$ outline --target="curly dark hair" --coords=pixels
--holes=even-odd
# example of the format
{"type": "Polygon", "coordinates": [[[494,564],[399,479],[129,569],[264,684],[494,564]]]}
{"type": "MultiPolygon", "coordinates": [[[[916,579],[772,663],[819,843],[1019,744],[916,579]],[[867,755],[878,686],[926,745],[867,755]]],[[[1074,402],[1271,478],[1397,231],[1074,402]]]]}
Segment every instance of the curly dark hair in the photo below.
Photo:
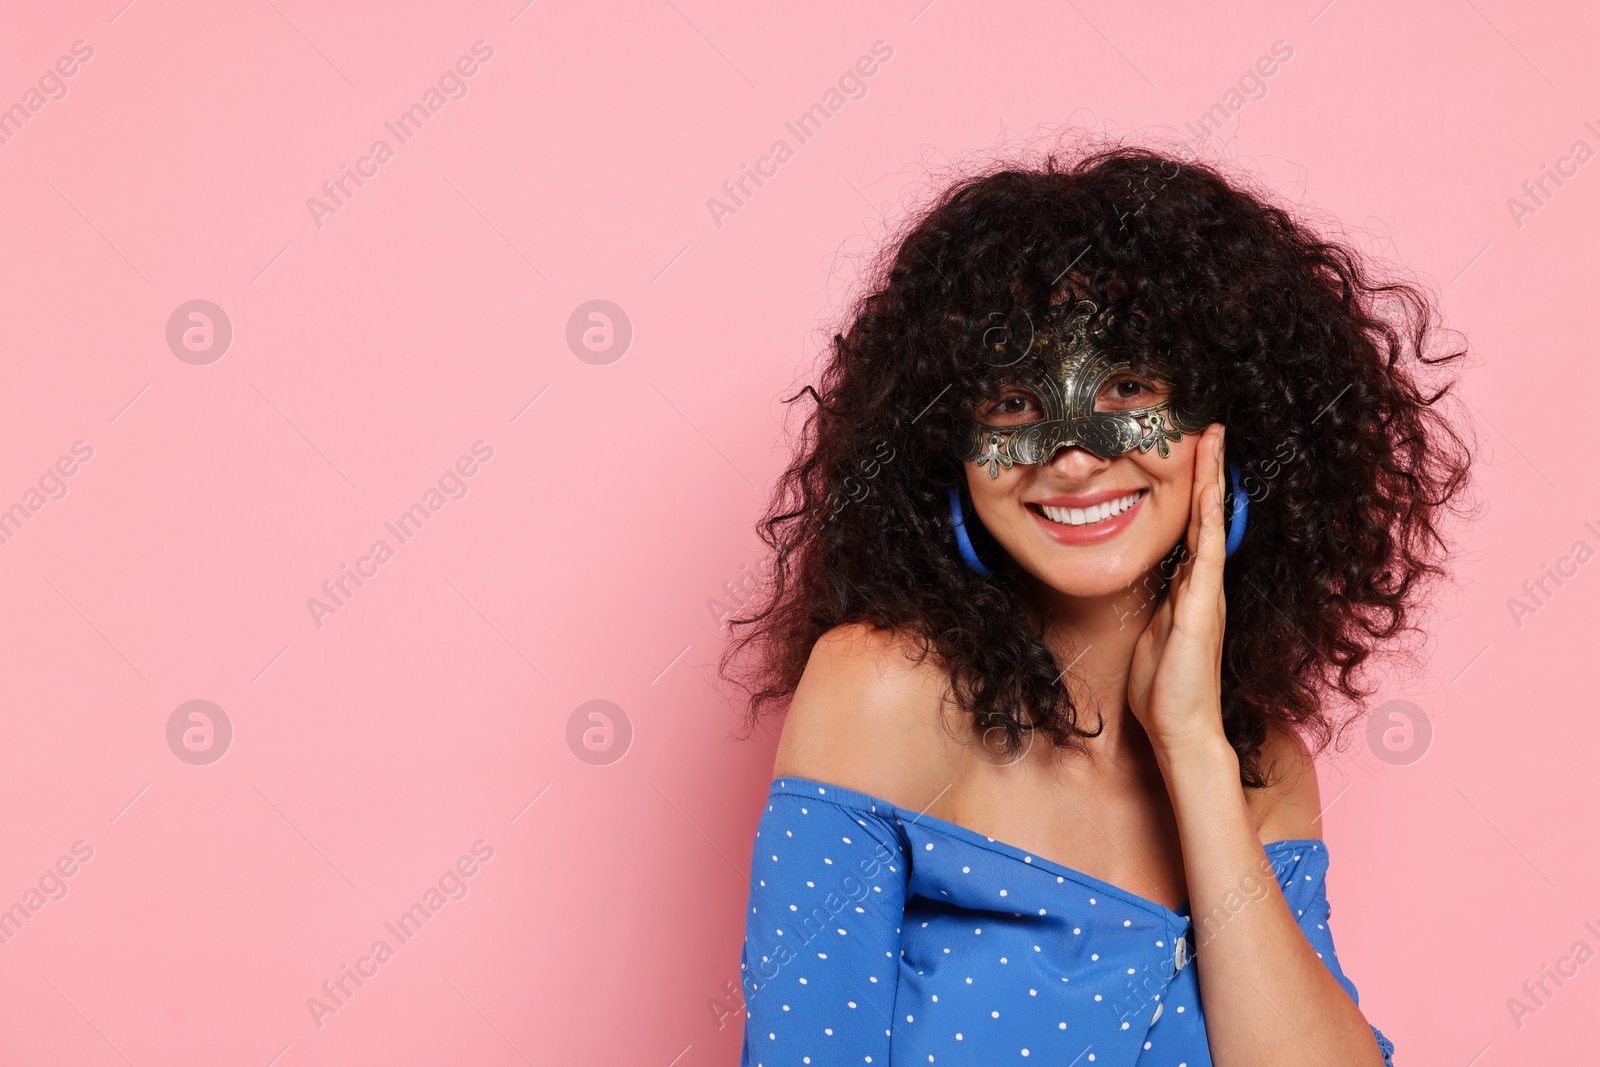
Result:
{"type": "Polygon", "coordinates": [[[1437,405],[1455,383],[1428,392],[1424,381],[1467,352],[1458,342],[1435,354],[1438,315],[1425,288],[1380,270],[1346,244],[1324,239],[1242,179],[1141,146],[1100,145],[1062,160],[1054,149],[1032,168],[1010,163],[954,182],[906,227],[886,263],[875,265],[819,378],[784,401],[811,400],[797,449],[757,530],[770,549],[770,584],[744,615],[736,616],[719,667],[750,695],[747,726],[792,697],[817,638],[838,625],[862,621],[904,636],[948,670],[952,697],[1011,755],[1034,730],[1059,746],[1076,746],[1102,728],[1081,719],[1022,584],[1002,569],[982,577],[958,556],[945,487],[965,480],[948,435],[995,391],[996,375],[981,343],[988,331],[1039,316],[1069,273],[1135,350],[1167,353],[1179,402],[1225,423],[1229,462],[1245,468],[1250,507],[1245,539],[1226,567],[1222,716],[1246,785],[1265,785],[1258,753],[1274,723],[1308,735],[1320,752],[1355,716],[1336,717],[1328,704],[1341,695],[1358,708],[1367,695],[1357,672],[1382,643],[1413,632],[1422,590],[1445,573],[1441,513],[1467,484],[1473,450],[1437,405]]]}

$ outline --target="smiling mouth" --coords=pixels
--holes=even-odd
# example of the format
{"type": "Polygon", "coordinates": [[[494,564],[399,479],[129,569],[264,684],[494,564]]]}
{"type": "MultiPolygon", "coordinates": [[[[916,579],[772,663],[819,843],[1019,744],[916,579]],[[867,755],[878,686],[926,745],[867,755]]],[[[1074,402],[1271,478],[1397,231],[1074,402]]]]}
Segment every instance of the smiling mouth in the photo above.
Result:
{"type": "Polygon", "coordinates": [[[1116,517],[1135,505],[1147,493],[1148,489],[1141,489],[1123,497],[1085,508],[1063,508],[1046,506],[1030,502],[1026,507],[1052,522],[1069,527],[1085,527],[1104,522],[1116,517]]]}

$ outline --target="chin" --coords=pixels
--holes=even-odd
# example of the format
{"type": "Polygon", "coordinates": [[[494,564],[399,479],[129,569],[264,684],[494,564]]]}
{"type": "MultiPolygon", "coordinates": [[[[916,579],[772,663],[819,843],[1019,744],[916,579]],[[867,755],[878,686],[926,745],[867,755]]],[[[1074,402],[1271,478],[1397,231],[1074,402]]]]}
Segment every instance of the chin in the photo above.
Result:
{"type": "Polygon", "coordinates": [[[1048,537],[1040,537],[1038,529],[1012,527],[1006,532],[1016,539],[1018,553],[1012,557],[1022,562],[1034,577],[1062,595],[1084,597],[1103,597],[1124,592],[1144,581],[1184,536],[1186,529],[1177,523],[1159,522],[1156,515],[1147,515],[1133,526],[1098,544],[1060,544],[1048,537]]]}
{"type": "Polygon", "coordinates": [[[1050,553],[1053,558],[1035,561],[1028,569],[1036,579],[1060,595],[1083,598],[1103,598],[1126,592],[1143,578],[1155,564],[1140,566],[1118,553],[1101,559],[1087,558],[1080,552],[1075,560],[1063,559],[1059,553],[1050,553]]]}

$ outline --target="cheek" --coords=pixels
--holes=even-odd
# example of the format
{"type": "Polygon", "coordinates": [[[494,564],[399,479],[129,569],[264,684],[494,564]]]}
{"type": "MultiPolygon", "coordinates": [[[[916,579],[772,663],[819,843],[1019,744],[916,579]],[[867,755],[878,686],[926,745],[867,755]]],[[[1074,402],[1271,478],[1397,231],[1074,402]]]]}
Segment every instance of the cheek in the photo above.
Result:
{"type": "Polygon", "coordinates": [[[1008,495],[1007,487],[1012,473],[1004,468],[1000,469],[998,478],[990,478],[985,467],[975,467],[969,463],[966,475],[966,488],[975,508],[981,512],[994,512],[998,502],[1008,495]]]}
{"type": "Polygon", "coordinates": [[[1186,435],[1183,439],[1170,445],[1170,455],[1163,460],[1153,449],[1150,453],[1129,453],[1140,457],[1134,460],[1143,475],[1151,481],[1153,501],[1158,506],[1152,509],[1159,518],[1164,533],[1169,526],[1174,532],[1187,524],[1192,508],[1192,496],[1197,438],[1193,435],[1186,435]]]}
{"type": "Polygon", "coordinates": [[[998,477],[990,478],[987,468],[968,463],[965,474],[967,491],[978,519],[992,533],[1003,531],[1008,524],[1027,516],[1019,514],[1020,509],[1010,503],[1018,494],[1017,483],[1026,477],[1025,471],[1032,469],[1020,465],[998,468],[998,477]]]}
{"type": "Polygon", "coordinates": [[[1128,458],[1137,466],[1142,474],[1164,493],[1170,493],[1175,489],[1184,489],[1191,485],[1194,475],[1196,440],[1195,435],[1185,435],[1179,442],[1169,442],[1169,455],[1163,459],[1155,449],[1147,453],[1136,450],[1127,453],[1128,458]]]}

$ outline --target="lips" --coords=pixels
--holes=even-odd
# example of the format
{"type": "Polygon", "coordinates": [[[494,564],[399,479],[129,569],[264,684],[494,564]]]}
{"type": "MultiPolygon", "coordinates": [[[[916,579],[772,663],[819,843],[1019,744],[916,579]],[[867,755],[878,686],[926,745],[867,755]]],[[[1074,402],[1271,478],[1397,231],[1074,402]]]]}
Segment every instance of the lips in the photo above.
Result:
{"type": "Polygon", "coordinates": [[[1077,527],[1094,525],[1120,515],[1136,505],[1148,490],[1143,488],[1131,490],[1108,490],[1076,497],[1053,497],[1027,503],[1029,509],[1058,524],[1077,527]]]}
{"type": "Polygon", "coordinates": [[[1148,493],[1148,488],[1133,490],[1111,490],[1075,498],[1059,497],[1025,503],[1026,508],[1047,536],[1058,543],[1078,545],[1098,543],[1115,537],[1133,521],[1148,493]]]}

